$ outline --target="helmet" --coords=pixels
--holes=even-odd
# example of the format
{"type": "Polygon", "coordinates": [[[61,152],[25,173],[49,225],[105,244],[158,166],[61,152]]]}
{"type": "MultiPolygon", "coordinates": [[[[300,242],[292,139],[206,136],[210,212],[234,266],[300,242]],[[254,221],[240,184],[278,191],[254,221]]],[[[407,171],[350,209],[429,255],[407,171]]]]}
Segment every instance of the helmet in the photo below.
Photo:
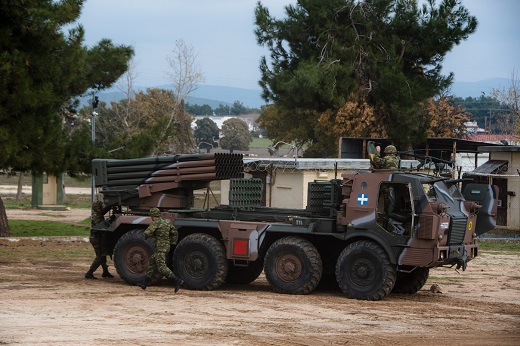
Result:
{"type": "Polygon", "coordinates": [[[159,209],[154,207],[155,208],[151,208],[149,212],[150,216],[158,216],[160,215],[160,211],[159,209]]]}
{"type": "Polygon", "coordinates": [[[396,147],[392,145],[389,145],[385,148],[384,153],[387,154],[395,154],[397,151],[396,147]]]}
{"type": "Polygon", "coordinates": [[[92,203],[92,209],[97,210],[101,210],[103,207],[103,203],[100,201],[96,201],[92,203]]]}

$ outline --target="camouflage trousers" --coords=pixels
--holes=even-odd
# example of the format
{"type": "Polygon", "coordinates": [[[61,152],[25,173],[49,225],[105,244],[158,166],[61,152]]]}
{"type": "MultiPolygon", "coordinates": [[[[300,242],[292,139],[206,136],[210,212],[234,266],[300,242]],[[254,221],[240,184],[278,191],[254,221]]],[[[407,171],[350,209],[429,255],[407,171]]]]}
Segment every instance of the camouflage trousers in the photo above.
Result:
{"type": "Polygon", "coordinates": [[[103,255],[102,246],[102,241],[101,237],[97,236],[91,236],[90,235],[89,240],[94,249],[95,253],[96,256],[91,265],[90,270],[92,272],[93,272],[100,266],[104,267],[103,268],[103,269],[107,268],[107,260],[105,255],[103,255]]]}
{"type": "Polygon", "coordinates": [[[167,265],[166,262],[166,257],[169,253],[170,247],[169,245],[157,245],[153,254],[150,258],[148,264],[146,275],[149,278],[153,278],[157,276],[157,272],[163,275],[168,279],[172,277],[173,273],[167,265]]]}

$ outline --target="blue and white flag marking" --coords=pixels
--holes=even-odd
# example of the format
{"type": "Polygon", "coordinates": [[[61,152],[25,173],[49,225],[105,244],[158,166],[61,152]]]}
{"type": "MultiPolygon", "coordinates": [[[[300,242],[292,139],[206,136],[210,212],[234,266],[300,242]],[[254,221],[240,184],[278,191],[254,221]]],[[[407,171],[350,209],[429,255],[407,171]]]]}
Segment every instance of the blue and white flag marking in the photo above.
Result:
{"type": "Polygon", "coordinates": [[[357,203],[359,205],[367,205],[368,203],[368,194],[358,194],[357,203]]]}

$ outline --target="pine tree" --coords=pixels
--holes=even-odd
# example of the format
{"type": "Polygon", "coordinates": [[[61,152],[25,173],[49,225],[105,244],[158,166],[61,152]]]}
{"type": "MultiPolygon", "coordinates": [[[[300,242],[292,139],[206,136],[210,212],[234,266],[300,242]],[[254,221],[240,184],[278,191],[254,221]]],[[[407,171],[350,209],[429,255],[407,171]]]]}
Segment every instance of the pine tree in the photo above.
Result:
{"type": "MultiPolygon", "coordinates": [[[[476,30],[477,22],[457,0],[442,0],[438,6],[431,0],[419,7],[417,0],[299,0],[296,4],[286,6],[286,19],[278,20],[271,17],[267,8],[259,3],[255,10],[257,42],[270,50],[270,59],[263,58],[260,67],[262,73],[261,82],[264,100],[275,104],[280,117],[290,117],[295,119],[278,122],[287,126],[276,130],[289,134],[284,138],[276,138],[292,141],[306,141],[312,145],[305,153],[335,155],[338,136],[387,135],[398,145],[405,147],[421,139],[426,130],[421,124],[425,122],[418,113],[420,103],[438,94],[452,83],[453,74],[441,75],[442,61],[446,53],[476,30]],[[307,127],[310,131],[295,131],[294,123],[298,123],[298,128],[307,127]]],[[[271,129],[263,124],[266,117],[263,113],[259,121],[271,135],[271,129]]]]}

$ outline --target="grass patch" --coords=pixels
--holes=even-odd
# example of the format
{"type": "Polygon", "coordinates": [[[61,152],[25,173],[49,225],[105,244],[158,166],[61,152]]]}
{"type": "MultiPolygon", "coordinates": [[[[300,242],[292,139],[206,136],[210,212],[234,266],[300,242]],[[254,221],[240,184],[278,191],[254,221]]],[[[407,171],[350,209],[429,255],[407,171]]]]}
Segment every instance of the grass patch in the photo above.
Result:
{"type": "MultiPolygon", "coordinates": [[[[5,195],[1,197],[6,209],[31,209],[32,207],[31,203],[32,203],[30,195],[22,195],[20,202],[16,200],[15,195],[5,195]]],[[[62,204],[70,208],[77,208],[75,209],[84,208],[90,208],[91,200],[91,195],[76,195],[72,194],[66,196],[66,201],[62,204]]]]}
{"type": "Polygon", "coordinates": [[[494,251],[512,253],[520,255],[520,242],[492,242],[480,241],[479,244],[479,250],[489,252],[494,251]]]}
{"type": "Polygon", "coordinates": [[[20,220],[9,220],[10,233],[12,237],[26,237],[49,236],[88,236],[90,229],[88,220],[84,221],[85,225],[77,225],[56,221],[42,221],[20,220]]]}
{"type": "Polygon", "coordinates": [[[266,149],[273,144],[271,139],[266,138],[253,138],[253,141],[249,144],[250,148],[261,149],[266,149]]]}

